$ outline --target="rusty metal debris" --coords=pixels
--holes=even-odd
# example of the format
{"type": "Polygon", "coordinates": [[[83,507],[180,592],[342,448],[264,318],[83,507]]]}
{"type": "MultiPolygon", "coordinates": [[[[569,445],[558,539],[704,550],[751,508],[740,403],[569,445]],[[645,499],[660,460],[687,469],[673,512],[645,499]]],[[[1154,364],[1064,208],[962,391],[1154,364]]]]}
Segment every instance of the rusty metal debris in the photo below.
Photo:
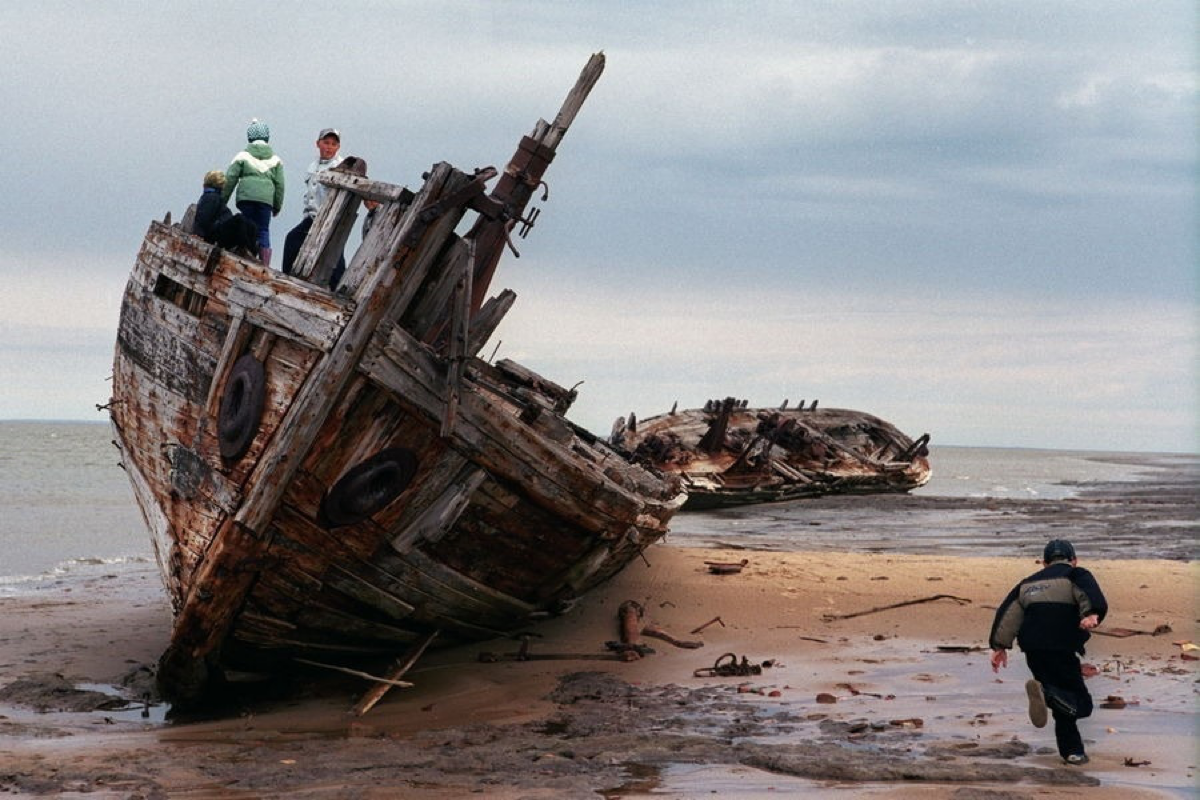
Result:
{"type": "Polygon", "coordinates": [[[662,640],[682,649],[695,649],[703,647],[704,643],[699,641],[681,640],[656,624],[644,621],[644,607],[636,601],[629,600],[622,603],[618,610],[620,641],[607,641],[605,647],[618,653],[622,660],[631,661],[656,652],[651,648],[641,643],[639,638],[644,635],[662,640]]]}
{"type": "Polygon", "coordinates": [[[701,668],[694,671],[694,677],[725,677],[762,675],[764,666],[770,666],[775,662],[769,661],[759,664],[753,664],[743,655],[739,661],[737,655],[731,652],[724,654],[717,658],[712,667],[701,668]]]}
{"type": "Polygon", "coordinates": [[[719,624],[725,628],[725,624],[720,616],[717,616],[694,629],[689,633],[694,634],[701,633],[706,628],[714,624],[719,624]]]}

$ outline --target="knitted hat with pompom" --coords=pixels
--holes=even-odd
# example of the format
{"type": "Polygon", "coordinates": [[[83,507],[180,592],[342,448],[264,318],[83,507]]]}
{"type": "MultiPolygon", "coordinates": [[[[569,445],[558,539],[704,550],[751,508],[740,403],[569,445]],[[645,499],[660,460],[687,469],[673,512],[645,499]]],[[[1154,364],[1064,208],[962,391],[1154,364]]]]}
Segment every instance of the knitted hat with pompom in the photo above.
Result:
{"type": "Polygon", "coordinates": [[[248,142],[252,142],[258,140],[269,141],[270,133],[269,127],[266,122],[261,122],[255,118],[251,122],[246,133],[248,142]]]}

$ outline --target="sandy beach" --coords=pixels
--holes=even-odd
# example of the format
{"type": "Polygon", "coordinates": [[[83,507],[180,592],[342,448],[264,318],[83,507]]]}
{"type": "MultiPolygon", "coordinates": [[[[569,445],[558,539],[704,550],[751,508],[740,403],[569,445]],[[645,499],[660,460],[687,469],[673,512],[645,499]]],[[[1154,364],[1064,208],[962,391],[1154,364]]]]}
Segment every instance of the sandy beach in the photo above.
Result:
{"type": "Polygon", "coordinates": [[[169,616],[154,569],[146,564],[0,602],[0,791],[20,796],[155,797],[507,797],[535,798],[773,796],[799,790],[812,797],[998,798],[1191,796],[1196,777],[1196,663],[1176,642],[1197,640],[1195,561],[1089,560],[1114,609],[1103,628],[1126,636],[1094,636],[1085,661],[1096,669],[1088,684],[1101,707],[1082,725],[1093,761],[1084,769],[1064,767],[1054,751],[1051,728],[1035,729],[1026,720],[1023,659],[994,676],[983,648],[996,602],[1036,564],[1020,558],[715,550],[659,546],[569,613],[534,628],[525,662],[512,659],[521,642],[498,641],[432,653],[408,676],[416,686],[392,691],[364,717],[348,713],[366,682],[318,669],[283,687],[273,683],[280,697],[224,708],[211,720],[162,723],[162,707],[98,710],[94,688],[138,698],[169,635],[169,616]],[[630,663],[614,660],[604,643],[618,638],[618,608],[629,599],[642,605],[646,624],[703,647],[685,648],[643,635],[654,652],[630,663]],[[727,652],[760,668],[760,674],[727,677],[704,674],[727,652]],[[737,562],[748,561],[739,574],[714,575],[706,562],[737,562]]]}

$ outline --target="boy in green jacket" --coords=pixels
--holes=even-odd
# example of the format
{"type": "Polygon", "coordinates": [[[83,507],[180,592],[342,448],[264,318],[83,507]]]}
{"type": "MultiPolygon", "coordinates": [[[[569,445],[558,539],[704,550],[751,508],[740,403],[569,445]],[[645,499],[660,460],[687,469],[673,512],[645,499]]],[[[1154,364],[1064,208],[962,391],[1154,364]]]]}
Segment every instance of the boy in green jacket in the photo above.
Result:
{"type": "Polygon", "coordinates": [[[265,266],[270,266],[271,246],[269,231],[271,218],[281,211],[284,194],[284,176],[282,163],[269,144],[270,131],[267,124],[254,119],[247,130],[247,147],[236,155],[226,171],[226,179],[222,194],[222,201],[226,203],[236,190],[236,205],[243,215],[255,223],[258,229],[258,242],[260,257],[265,266]]]}

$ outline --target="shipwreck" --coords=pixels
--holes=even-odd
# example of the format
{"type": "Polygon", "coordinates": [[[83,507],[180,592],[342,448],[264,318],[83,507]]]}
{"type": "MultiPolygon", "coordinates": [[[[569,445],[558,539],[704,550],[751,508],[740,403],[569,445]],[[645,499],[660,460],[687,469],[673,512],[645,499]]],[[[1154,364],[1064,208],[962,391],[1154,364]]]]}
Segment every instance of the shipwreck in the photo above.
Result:
{"type": "Polygon", "coordinates": [[[553,121],[539,120],[501,172],[491,167],[464,172],[446,163],[434,164],[417,190],[366,178],[364,169],[324,172],[321,179],[330,190],[290,276],[202,241],[186,223],[151,222],[125,290],[115,349],[111,421],[121,458],[152,539],[174,614],[173,632],[157,672],[163,695],[179,704],[195,700],[237,672],[284,672],[299,662],[349,668],[419,653],[426,645],[449,645],[501,636],[570,606],[580,595],[614,575],[662,535],[684,499],[679,480],[632,463],[607,443],[564,418],[577,393],[508,360],[490,363],[477,355],[516,298],[508,289],[488,298],[489,282],[514,233],[527,233],[541,209],[529,207],[564,135],[604,67],[602,53],[591,58],[553,121]],[[325,288],[364,201],[380,203],[369,232],[356,249],[336,293],[325,288]]]}
{"type": "Polygon", "coordinates": [[[907,492],[926,483],[931,476],[927,433],[913,440],[890,423],[865,412],[835,408],[817,408],[818,400],[788,408],[786,400],[779,408],[750,408],[747,401],[730,397],[709,401],[703,409],[675,410],[639,421],[633,413],[614,422],[609,442],[632,460],[681,479],[688,496],[685,509],[699,509],[787,500],[825,495],[907,492]]]}

